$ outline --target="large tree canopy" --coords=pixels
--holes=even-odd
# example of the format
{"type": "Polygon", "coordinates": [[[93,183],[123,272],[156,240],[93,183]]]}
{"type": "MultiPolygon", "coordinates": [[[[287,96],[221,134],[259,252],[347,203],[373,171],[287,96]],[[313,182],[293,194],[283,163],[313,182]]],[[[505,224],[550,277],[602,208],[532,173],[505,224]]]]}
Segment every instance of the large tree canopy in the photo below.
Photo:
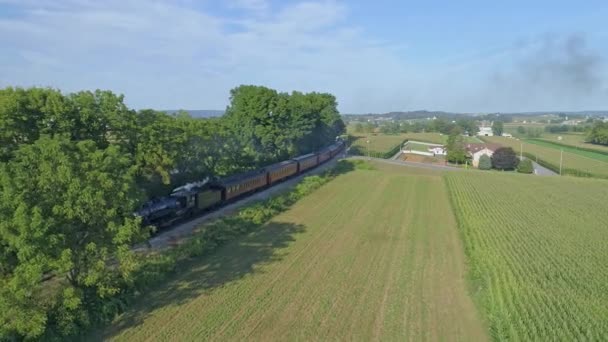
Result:
{"type": "Polygon", "coordinates": [[[248,85],[236,88],[231,91],[231,103],[226,112],[226,118],[229,126],[236,134],[240,143],[244,148],[243,152],[255,161],[258,165],[283,159],[298,154],[311,152],[335,141],[335,137],[343,133],[345,128],[338,111],[335,97],[329,94],[315,93],[304,94],[299,92],[288,93],[280,93],[265,87],[248,85]]]}
{"type": "Polygon", "coordinates": [[[3,250],[2,256],[10,260],[3,270],[4,283],[0,305],[9,305],[0,310],[0,321],[22,333],[38,332],[43,328],[46,317],[42,316],[49,299],[44,297],[49,295],[41,281],[44,274],[53,274],[68,281],[61,293],[53,294],[62,298],[60,302],[71,302],[65,309],[62,325],[67,329],[75,318],[70,317],[70,311],[83,304],[89,295],[102,297],[112,295],[118,291],[117,276],[128,278],[131,266],[129,249],[132,243],[143,236],[138,221],[131,215],[140,197],[132,176],[133,170],[131,161],[115,147],[99,150],[93,141],[74,142],[62,137],[49,138],[44,136],[31,145],[24,145],[16,151],[14,159],[0,167],[0,239],[3,250]],[[111,258],[116,258],[120,272],[113,272],[110,264],[111,258]],[[15,313],[29,313],[21,318],[15,313]],[[27,319],[30,314],[36,319],[27,319]]]}
{"type": "Polygon", "coordinates": [[[594,125],[589,133],[587,137],[587,141],[593,143],[597,144],[608,145],[608,122],[603,122],[597,121],[594,125]]]}
{"type": "Polygon", "coordinates": [[[0,90],[0,339],[39,338],[52,331],[61,336],[69,335],[100,318],[94,314],[103,310],[96,305],[129,287],[135,263],[129,247],[148,234],[131,213],[147,196],[164,195],[173,187],[212,176],[224,176],[324,147],[345,130],[338,112],[336,100],[331,94],[280,93],[264,87],[242,86],[231,91],[231,103],[225,116],[212,119],[194,119],[184,111],[172,114],[151,110],[134,111],[125,106],[123,96],[107,91],[86,91],[65,95],[58,90],[45,88],[8,88],[0,90]]]}

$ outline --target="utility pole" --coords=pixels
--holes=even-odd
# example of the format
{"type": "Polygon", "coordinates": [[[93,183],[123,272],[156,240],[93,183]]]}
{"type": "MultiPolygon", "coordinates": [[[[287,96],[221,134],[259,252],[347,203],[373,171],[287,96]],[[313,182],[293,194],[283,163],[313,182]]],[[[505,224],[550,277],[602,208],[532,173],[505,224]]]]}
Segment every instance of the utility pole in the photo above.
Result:
{"type": "Polygon", "coordinates": [[[560,152],[560,176],[562,175],[562,171],[563,157],[563,149],[561,149],[560,152]]]}
{"type": "Polygon", "coordinates": [[[523,160],[523,142],[520,141],[520,160],[523,160]]]}

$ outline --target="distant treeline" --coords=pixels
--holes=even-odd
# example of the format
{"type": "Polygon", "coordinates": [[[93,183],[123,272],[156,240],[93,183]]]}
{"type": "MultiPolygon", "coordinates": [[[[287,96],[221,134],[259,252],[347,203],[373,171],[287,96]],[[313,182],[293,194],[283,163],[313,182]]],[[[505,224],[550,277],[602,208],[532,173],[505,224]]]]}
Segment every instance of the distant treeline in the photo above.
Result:
{"type": "Polygon", "coordinates": [[[438,132],[446,135],[454,133],[463,134],[465,133],[472,136],[478,133],[479,129],[476,121],[468,118],[461,118],[457,120],[449,120],[442,118],[438,118],[433,120],[424,120],[411,123],[406,121],[396,121],[379,123],[369,122],[354,122],[353,127],[355,133],[369,133],[374,132],[377,128],[381,133],[390,134],[407,133],[412,132],[416,133],[423,132],[438,132]]]}
{"type": "Polygon", "coordinates": [[[580,125],[549,125],[544,128],[545,132],[552,133],[574,132],[585,132],[589,127],[590,126],[580,125]]]}
{"type": "Polygon", "coordinates": [[[498,120],[507,123],[532,117],[535,117],[538,123],[557,124],[569,119],[583,119],[587,117],[598,117],[606,114],[604,111],[598,112],[594,111],[584,112],[541,112],[519,113],[491,113],[485,114],[461,113],[438,111],[416,110],[418,111],[378,113],[376,114],[371,113],[367,114],[347,114],[343,115],[346,121],[369,120],[384,120],[388,119],[397,120],[410,120],[423,119],[435,117],[450,120],[455,120],[463,118],[472,118],[476,120],[480,120],[493,121],[498,120]]]}
{"type": "Polygon", "coordinates": [[[85,91],[69,94],[46,88],[7,88],[0,90],[0,340],[32,338],[49,340],[76,335],[90,326],[109,320],[125,305],[121,295],[138,284],[134,276],[140,262],[131,251],[131,246],[146,239],[150,234],[131,213],[148,197],[165,193],[171,188],[186,182],[243,171],[313,151],[333,142],[345,130],[333,95],[321,93],[282,93],[260,86],[241,86],[231,91],[229,105],[224,116],[210,119],[196,119],[183,112],[168,114],[152,110],[133,111],[124,104],[123,96],[107,91],[85,91]]]}

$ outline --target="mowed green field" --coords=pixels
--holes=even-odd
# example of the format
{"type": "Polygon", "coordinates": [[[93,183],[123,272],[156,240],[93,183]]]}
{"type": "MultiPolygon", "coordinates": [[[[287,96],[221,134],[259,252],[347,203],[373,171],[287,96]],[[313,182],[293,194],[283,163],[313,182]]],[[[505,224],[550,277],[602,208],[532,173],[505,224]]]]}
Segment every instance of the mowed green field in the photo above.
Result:
{"type": "Polygon", "coordinates": [[[446,340],[479,341],[487,339],[487,331],[467,290],[465,257],[443,177],[428,171],[378,165],[376,170],[356,170],[340,176],[297,203],[294,207],[276,217],[262,229],[226,245],[211,256],[194,260],[169,283],[150,295],[95,338],[128,341],[221,340],[261,340],[265,341],[316,340],[446,340]]]}
{"type": "Polygon", "coordinates": [[[461,173],[449,173],[446,177],[469,260],[474,293],[489,322],[492,338],[497,340],[532,341],[608,341],[608,214],[606,210],[608,201],[608,181],[588,179],[491,174],[478,174],[474,177],[461,173]]]}
{"type": "Polygon", "coordinates": [[[369,147],[370,151],[383,153],[390,150],[396,146],[401,144],[408,137],[404,134],[393,135],[377,133],[378,134],[368,134],[370,135],[360,134],[354,135],[355,140],[353,141],[352,146],[361,148],[361,151],[366,152],[369,147]],[[366,142],[369,140],[369,143],[366,142]]]}
{"type": "MultiPolygon", "coordinates": [[[[600,177],[608,177],[608,163],[603,161],[573,153],[565,152],[563,154],[563,169],[569,169],[578,170],[596,175],[600,177]]],[[[531,153],[557,166],[560,164],[560,151],[558,148],[543,146],[523,141],[523,152],[531,153]]],[[[520,144],[522,141],[503,137],[483,137],[486,141],[500,144],[504,146],[511,147],[519,154],[520,150],[520,144]]]]}
{"type": "Polygon", "coordinates": [[[585,142],[585,133],[574,133],[558,134],[542,133],[541,139],[548,141],[572,146],[577,147],[597,150],[603,152],[608,152],[608,146],[601,145],[588,143],[585,142]],[[562,138],[561,140],[558,140],[558,136],[562,138]]]}
{"type": "Polygon", "coordinates": [[[551,148],[559,150],[563,150],[565,152],[571,153],[585,157],[608,163],[608,154],[592,151],[585,150],[581,150],[576,147],[572,146],[565,146],[554,143],[552,141],[542,140],[527,139],[526,142],[537,145],[551,148]]]}

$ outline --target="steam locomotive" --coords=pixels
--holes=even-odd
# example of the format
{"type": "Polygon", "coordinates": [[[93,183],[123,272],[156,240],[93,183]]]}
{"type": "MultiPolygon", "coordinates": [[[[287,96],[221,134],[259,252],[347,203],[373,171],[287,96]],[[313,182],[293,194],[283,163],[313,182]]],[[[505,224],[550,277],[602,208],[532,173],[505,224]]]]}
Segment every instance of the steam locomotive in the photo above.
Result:
{"type": "Polygon", "coordinates": [[[344,141],[339,141],[317,152],[300,156],[268,166],[264,168],[235,175],[212,181],[207,180],[200,182],[188,184],[174,189],[170,195],[162,198],[152,200],[143,205],[135,214],[142,218],[142,223],[147,226],[154,226],[159,230],[170,226],[180,220],[187,219],[247,196],[254,192],[267,188],[287,179],[301,174],[326,162],[341,152],[345,146],[344,141]]]}

